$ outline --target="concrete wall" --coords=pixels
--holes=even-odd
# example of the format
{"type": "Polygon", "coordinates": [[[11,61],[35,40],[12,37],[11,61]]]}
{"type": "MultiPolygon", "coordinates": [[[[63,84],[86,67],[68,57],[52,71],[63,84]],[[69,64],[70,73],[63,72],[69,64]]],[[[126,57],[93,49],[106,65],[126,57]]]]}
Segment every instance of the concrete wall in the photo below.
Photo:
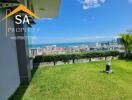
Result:
{"type": "MultiPolygon", "coordinates": [[[[7,37],[6,36],[5,21],[1,21],[3,22],[0,22],[0,100],[7,100],[7,98],[13,94],[18,87],[20,83],[19,71],[18,66],[17,56],[16,45],[16,41],[7,37]]],[[[12,27],[14,26],[13,22],[14,23],[12,18],[8,19],[8,26],[12,27]]],[[[0,19],[2,19],[5,15],[5,11],[0,10],[0,19]]],[[[8,36],[11,35],[13,36],[15,34],[12,34],[8,33],[8,36]]]]}

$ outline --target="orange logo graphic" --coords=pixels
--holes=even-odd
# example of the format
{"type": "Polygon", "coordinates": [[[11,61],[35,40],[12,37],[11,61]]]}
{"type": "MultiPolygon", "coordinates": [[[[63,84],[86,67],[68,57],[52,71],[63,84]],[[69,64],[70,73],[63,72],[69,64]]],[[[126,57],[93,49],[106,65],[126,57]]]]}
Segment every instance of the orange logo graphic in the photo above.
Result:
{"type": "Polygon", "coordinates": [[[19,5],[16,9],[11,12],[2,19],[3,20],[11,16],[20,11],[23,11],[37,19],[40,18],[38,16],[33,13],[33,12],[28,9],[23,5],[19,5]]]}

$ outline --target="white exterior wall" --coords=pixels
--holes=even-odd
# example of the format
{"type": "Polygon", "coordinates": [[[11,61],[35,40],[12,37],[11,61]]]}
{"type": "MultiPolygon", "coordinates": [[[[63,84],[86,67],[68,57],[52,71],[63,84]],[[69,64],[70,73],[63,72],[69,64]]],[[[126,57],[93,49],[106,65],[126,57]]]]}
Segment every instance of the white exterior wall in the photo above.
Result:
{"type": "MultiPolygon", "coordinates": [[[[0,22],[0,100],[7,100],[15,91],[18,87],[20,83],[19,73],[17,57],[16,44],[15,40],[9,39],[11,38],[7,37],[6,36],[5,21],[1,21],[3,22],[0,22]]],[[[12,26],[12,27],[14,26],[12,18],[11,18],[9,19],[8,20],[8,26],[12,26]]],[[[0,10],[0,21],[5,15],[5,11],[0,10]]]]}

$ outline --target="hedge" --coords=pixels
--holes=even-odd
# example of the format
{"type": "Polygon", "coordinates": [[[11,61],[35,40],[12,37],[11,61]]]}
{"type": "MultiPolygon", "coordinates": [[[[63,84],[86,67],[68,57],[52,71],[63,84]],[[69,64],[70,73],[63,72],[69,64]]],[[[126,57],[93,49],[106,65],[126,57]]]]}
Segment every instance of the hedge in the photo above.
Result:
{"type": "Polygon", "coordinates": [[[131,61],[132,57],[132,53],[128,53],[126,56],[124,52],[123,52],[119,54],[119,58],[122,59],[130,59],[131,61]]]}
{"type": "Polygon", "coordinates": [[[38,56],[36,56],[34,60],[34,63],[51,62],[54,62],[54,66],[55,65],[57,61],[63,61],[65,63],[70,61],[71,59],[73,62],[73,64],[75,60],[78,59],[89,59],[91,62],[91,58],[103,57],[107,58],[105,57],[112,56],[118,56],[119,54],[119,52],[117,51],[103,51],[105,52],[101,51],[103,52],[89,52],[85,53],[73,54],[68,54],[54,55],[50,55],[42,56],[44,55],[38,56]]]}

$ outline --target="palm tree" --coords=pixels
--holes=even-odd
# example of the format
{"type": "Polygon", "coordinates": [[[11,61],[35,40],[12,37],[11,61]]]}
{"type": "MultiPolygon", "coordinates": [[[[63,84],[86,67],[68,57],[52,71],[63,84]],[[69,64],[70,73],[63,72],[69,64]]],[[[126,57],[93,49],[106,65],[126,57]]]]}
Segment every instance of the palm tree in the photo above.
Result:
{"type": "Polygon", "coordinates": [[[130,52],[132,45],[132,34],[124,33],[120,34],[120,36],[121,43],[124,47],[125,51],[125,56],[130,52]]]}

